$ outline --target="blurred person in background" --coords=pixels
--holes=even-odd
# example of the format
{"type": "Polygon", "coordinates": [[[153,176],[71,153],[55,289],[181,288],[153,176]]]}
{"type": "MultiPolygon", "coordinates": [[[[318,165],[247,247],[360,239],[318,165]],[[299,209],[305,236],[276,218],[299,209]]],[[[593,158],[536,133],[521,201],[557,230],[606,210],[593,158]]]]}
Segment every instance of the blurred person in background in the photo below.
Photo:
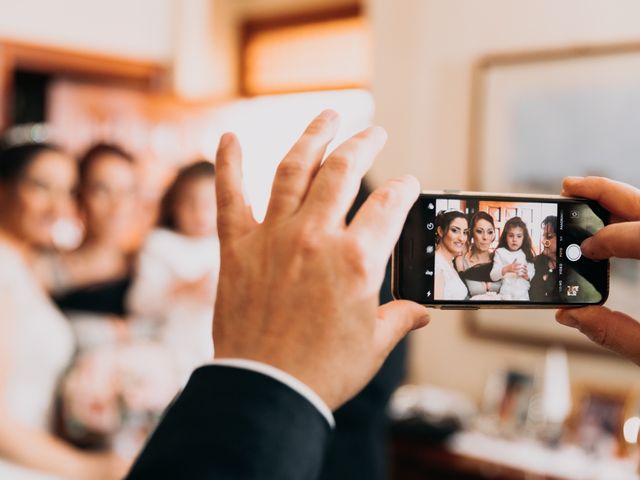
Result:
{"type": "Polygon", "coordinates": [[[68,322],[49,297],[34,272],[33,262],[41,249],[51,248],[53,227],[57,221],[73,212],[73,193],[76,183],[76,171],[74,161],[53,146],[41,143],[10,147],[0,152],[0,280],[0,415],[0,477],[9,479],[70,478],[86,479],[117,478],[125,472],[125,462],[110,454],[81,452],[52,434],[52,418],[54,398],[59,378],[67,367],[74,351],[73,337],[68,322]]]}
{"type": "Polygon", "coordinates": [[[220,262],[216,223],[215,168],[211,162],[201,159],[180,169],[161,200],[158,226],[147,238],[140,253],[135,276],[128,297],[128,305],[132,313],[138,317],[154,318],[161,326],[161,341],[174,352],[185,383],[193,368],[213,359],[213,349],[210,341],[211,323],[220,262]]]}
{"type": "Polygon", "coordinates": [[[98,343],[113,342],[127,336],[125,298],[131,279],[135,245],[140,235],[140,204],[138,198],[138,181],[133,157],[116,145],[95,144],[79,160],[78,208],[84,229],[84,237],[79,247],[71,252],[46,255],[40,269],[43,278],[59,307],[71,316],[82,348],[98,343]]]}

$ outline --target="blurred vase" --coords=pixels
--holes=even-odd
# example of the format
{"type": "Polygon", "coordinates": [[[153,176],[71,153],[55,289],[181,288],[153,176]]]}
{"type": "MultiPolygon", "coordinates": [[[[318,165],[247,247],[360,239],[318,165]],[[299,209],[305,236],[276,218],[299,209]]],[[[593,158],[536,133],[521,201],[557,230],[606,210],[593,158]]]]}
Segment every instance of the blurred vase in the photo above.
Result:
{"type": "Polygon", "coordinates": [[[566,351],[560,347],[553,347],[548,350],[546,355],[543,382],[542,403],[543,425],[542,436],[544,440],[551,444],[556,444],[560,441],[563,431],[563,426],[571,411],[571,388],[567,356],[566,351]]]}

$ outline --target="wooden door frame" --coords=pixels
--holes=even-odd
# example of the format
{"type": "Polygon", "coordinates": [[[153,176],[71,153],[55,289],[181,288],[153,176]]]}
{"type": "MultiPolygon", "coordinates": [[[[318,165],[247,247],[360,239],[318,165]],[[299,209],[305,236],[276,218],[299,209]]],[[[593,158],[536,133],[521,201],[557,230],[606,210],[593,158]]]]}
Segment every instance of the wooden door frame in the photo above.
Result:
{"type": "Polygon", "coordinates": [[[9,110],[13,88],[13,78],[16,70],[23,70],[97,83],[117,84],[150,92],[160,92],[168,86],[168,70],[163,64],[104,54],[99,54],[77,50],[10,41],[0,39],[0,133],[10,125],[9,110]]]}

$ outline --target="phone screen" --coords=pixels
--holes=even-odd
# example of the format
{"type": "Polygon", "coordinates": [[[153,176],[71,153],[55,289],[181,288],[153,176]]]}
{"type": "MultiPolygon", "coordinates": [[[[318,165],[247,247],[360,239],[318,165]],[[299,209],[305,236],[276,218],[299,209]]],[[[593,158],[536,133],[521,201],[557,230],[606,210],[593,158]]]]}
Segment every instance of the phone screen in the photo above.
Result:
{"type": "Polygon", "coordinates": [[[411,210],[394,253],[394,292],[397,297],[437,306],[464,308],[509,306],[538,307],[602,304],[608,295],[609,261],[593,261],[582,255],[580,246],[583,240],[592,235],[608,223],[608,213],[595,202],[574,199],[444,194],[422,194],[411,210]]]}

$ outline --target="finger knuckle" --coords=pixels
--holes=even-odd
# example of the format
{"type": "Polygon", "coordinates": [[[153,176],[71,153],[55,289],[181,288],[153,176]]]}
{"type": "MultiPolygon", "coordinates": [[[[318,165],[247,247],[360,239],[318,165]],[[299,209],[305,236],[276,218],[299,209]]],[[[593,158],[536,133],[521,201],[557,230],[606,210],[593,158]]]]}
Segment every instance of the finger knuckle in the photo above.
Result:
{"type": "Polygon", "coordinates": [[[295,177],[301,175],[306,171],[307,167],[307,163],[303,157],[297,152],[291,152],[288,158],[281,163],[278,167],[278,176],[285,178],[295,177]]]}
{"type": "Polygon", "coordinates": [[[396,191],[391,187],[386,187],[375,190],[369,197],[381,207],[383,208],[396,203],[397,198],[398,196],[396,191]]]}
{"type": "Polygon", "coordinates": [[[321,117],[316,117],[308,126],[305,131],[305,135],[317,135],[323,133],[328,128],[329,124],[329,120],[325,118],[321,117]]]}
{"type": "Polygon", "coordinates": [[[217,204],[219,209],[223,209],[227,208],[236,203],[238,199],[238,195],[234,191],[227,189],[217,188],[217,204]]]}
{"type": "Polygon", "coordinates": [[[605,324],[601,323],[596,324],[587,326],[581,323],[578,328],[581,332],[585,334],[593,341],[599,345],[606,347],[608,346],[608,330],[605,324]]]}
{"type": "Polygon", "coordinates": [[[322,246],[320,237],[317,231],[309,225],[306,225],[297,232],[294,243],[298,252],[304,257],[316,257],[321,250],[322,246]]]}
{"type": "Polygon", "coordinates": [[[362,277],[369,277],[372,267],[370,258],[366,246],[356,237],[351,237],[346,243],[345,250],[345,259],[351,272],[357,276],[362,277]]]}
{"type": "Polygon", "coordinates": [[[351,169],[353,162],[353,154],[345,152],[338,154],[334,155],[326,162],[325,167],[332,172],[340,175],[344,175],[348,174],[351,169]]]}

